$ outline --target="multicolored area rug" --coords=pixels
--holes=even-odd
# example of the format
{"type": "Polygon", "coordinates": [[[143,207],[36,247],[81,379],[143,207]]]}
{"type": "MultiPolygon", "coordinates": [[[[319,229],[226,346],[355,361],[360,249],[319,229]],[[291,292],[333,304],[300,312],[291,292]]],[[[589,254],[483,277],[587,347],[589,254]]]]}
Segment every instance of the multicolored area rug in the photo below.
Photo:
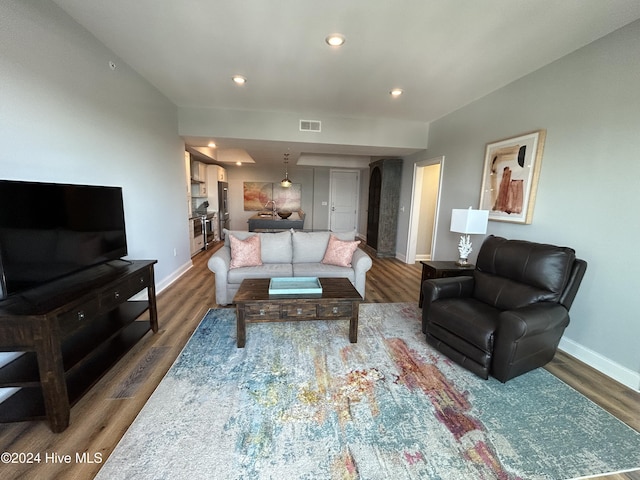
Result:
{"type": "Polygon", "coordinates": [[[340,479],[568,479],[640,468],[640,435],[541,368],[503,384],[493,379],[485,381],[452,363],[429,347],[420,331],[420,310],[413,304],[361,304],[358,344],[348,343],[348,321],[322,321],[249,324],[245,349],[236,349],[235,312],[231,309],[210,310],[184,349],[96,478],[103,479],[340,479]]]}

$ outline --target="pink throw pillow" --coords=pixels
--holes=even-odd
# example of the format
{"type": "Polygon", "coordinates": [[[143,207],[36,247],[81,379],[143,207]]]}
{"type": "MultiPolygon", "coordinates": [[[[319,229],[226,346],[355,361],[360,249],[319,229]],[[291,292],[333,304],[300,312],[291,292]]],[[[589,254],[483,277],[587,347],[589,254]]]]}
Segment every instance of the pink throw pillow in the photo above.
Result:
{"type": "Polygon", "coordinates": [[[261,248],[260,237],[257,235],[250,236],[244,240],[241,240],[232,235],[229,235],[230,239],[231,256],[230,269],[242,267],[255,266],[262,265],[261,256],[261,248]]]}
{"type": "Polygon", "coordinates": [[[352,267],[351,262],[353,254],[358,247],[360,241],[344,241],[340,240],[332,234],[330,237],[327,248],[322,263],[325,264],[347,267],[352,267]]]}

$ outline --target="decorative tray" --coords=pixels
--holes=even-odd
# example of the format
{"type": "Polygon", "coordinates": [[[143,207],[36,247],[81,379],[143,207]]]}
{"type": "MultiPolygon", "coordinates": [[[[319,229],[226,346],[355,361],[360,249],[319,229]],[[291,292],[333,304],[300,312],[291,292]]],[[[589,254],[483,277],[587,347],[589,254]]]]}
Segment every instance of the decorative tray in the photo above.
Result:
{"type": "Polygon", "coordinates": [[[271,278],[269,286],[269,295],[310,294],[322,294],[322,287],[317,277],[279,277],[277,278],[271,278]]]}

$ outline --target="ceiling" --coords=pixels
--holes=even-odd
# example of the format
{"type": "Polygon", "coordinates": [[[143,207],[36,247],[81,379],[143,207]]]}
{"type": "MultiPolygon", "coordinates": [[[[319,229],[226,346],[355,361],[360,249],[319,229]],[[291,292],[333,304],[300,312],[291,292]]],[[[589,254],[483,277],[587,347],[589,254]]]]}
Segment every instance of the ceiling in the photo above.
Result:
{"type": "MultiPolygon", "coordinates": [[[[319,115],[384,118],[429,123],[639,18],[639,0],[352,0],[134,0],[52,0],[178,106],[280,112],[297,112],[308,116],[319,115]],[[329,47],[323,39],[336,31],[347,37],[341,48],[329,47]],[[247,77],[247,84],[237,87],[230,78],[236,73],[247,77]],[[391,98],[389,90],[400,87],[405,92],[398,98],[391,98]]],[[[359,156],[402,155],[407,152],[347,147],[286,143],[294,162],[302,154],[359,156]]],[[[215,139],[219,149],[243,150],[257,162],[282,161],[283,143],[215,139]]],[[[209,138],[185,137],[187,145],[204,147],[209,138]]]]}

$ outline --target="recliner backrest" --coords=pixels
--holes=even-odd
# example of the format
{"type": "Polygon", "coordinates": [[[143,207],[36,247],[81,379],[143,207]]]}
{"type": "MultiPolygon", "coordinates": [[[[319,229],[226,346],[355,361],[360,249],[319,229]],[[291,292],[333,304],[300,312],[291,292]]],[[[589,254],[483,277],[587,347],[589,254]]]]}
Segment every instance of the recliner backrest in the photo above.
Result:
{"type": "Polygon", "coordinates": [[[510,240],[490,235],[482,245],[476,262],[474,297],[501,310],[508,310],[543,301],[556,303],[560,301],[576,259],[574,250],[570,248],[519,240],[510,240]]]}

